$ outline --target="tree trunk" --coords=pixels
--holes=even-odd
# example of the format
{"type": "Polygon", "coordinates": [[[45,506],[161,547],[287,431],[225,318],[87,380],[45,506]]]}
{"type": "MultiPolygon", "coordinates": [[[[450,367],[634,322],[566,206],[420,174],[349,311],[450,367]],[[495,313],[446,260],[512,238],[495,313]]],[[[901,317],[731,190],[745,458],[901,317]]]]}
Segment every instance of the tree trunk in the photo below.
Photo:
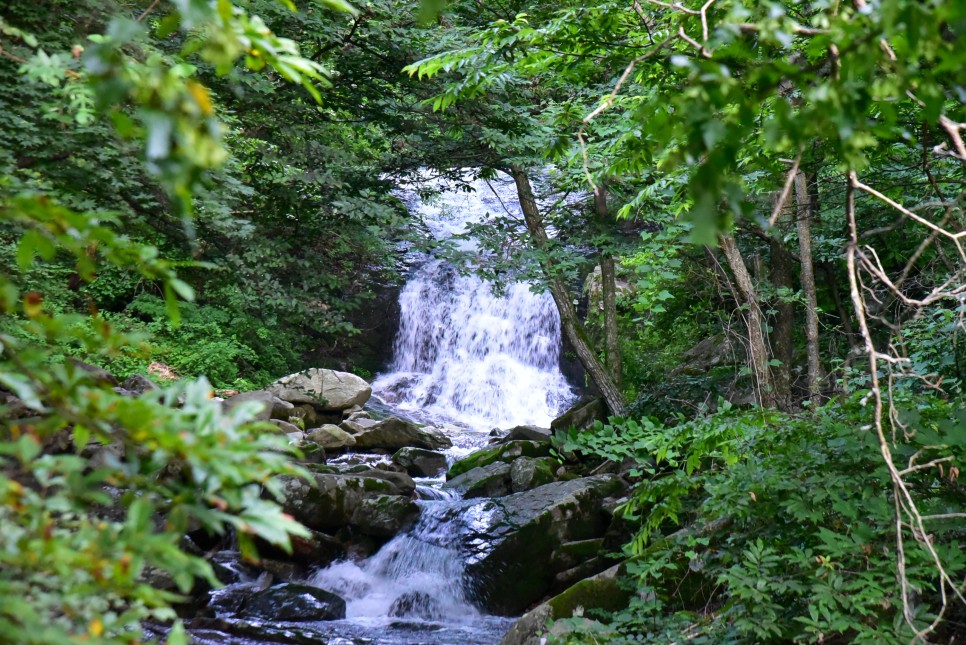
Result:
{"type": "MultiPolygon", "coordinates": [[[[794,354],[793,336],[795,319],[794,304],[779,297],[773,306],[776,312],[770,337],[773,356],[782,364],[774,367],[773,371],[776,399],[779,408],[789,412],[792,407],[791,384],[792,386],[791,370],[794,354]]],[[[772,238],[769,243],[771,251],[770,280],[775,289],[785,287],[791,290],[793,286],[792,270],[793,260],[781,240],[772,238]]]]}
{"type": "Polygon", "coordinates": [[[762,407],[776,407],[776,400],[774,384],[769,364],[768,350],[763,329],[763,320],[756,289],[732,234],[721,234],[719,238],[719,242],[734,276],[737,289],[748,309],[746,317],[749,345],[749,363],[757,383],[759,401],[762,407]]]}
{"type": "MultiPolygon", "coordinates": [[[[550,292],[559,312],[563,331],[577,354],[578,358],[590,377],[601,393],[612,414],[621,416],[624,412],[625,406],[621,392],[589,343],[587,334],[574,308],[571,294],[561,279],[554,274],[552,258],[545,254],[542,267],[545,273],[550,292]]],[[[540,251],[548,251],[549,239],[533,194],[532,188],[526,171],[517,165],[511,165],[510,173],[516,185],[519,200],[529,234],[534,245],[540,251]]]]}
{"type": "MultiPolygon", "coordinates": [[[[604,321],[606,364],[616,385],[621,384],[622,370],[616,302],[616,276],[615,261],[609,249],[603,249],[600,255],[599,264],[601,271],[603,313],[604,321]]],[[[597,217],[600,222],[606,222],[609,216],[606,190],[601,184],[594,192],[594,204],[597,217]]]]}
{"type": "Polygon", "coordinates": [[[797,225],[799,241],[799,251],[801,266],[801,285],[805,297],[806,315],[806,331],[809,399],[814,407],[820,404],[822,374],[821,373],[819,339],[817,298],[812,255],[812,247],[810,229],[810,220],[812,215],[811,200],[804,173],[798,172],[794,179],[797,208],[797,225]]]}

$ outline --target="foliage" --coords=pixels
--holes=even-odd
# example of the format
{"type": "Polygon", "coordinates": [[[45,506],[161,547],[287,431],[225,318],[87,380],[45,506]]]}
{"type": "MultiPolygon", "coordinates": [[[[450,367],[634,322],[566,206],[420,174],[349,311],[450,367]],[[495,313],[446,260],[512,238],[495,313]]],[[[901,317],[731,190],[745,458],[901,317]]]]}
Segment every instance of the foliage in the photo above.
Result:
{"type": "MultiPolygon", "coordinates": [[[[628,609],[607,618],[608,642],[666,642],[686,632],[694,642],[746,642],[768,640],[812,642],[907,642],[913,634],[902,619],[902,601],[895,579],[895,524],[890,480],[877,454],[874,436],[854,430],[868,418],[858,395],[845,404],[828,404],[814,416],[796,417],[764,411],[740,411],[725,405],[716,414],[669,428],[650,421],[612,420],[612,424],[562,438],[561,450],[578,450],[606,459],[632,458],[638,464],[630,474],[640,479],[622,514],[637,527],[635,538],[626,548],[629,572],[639,591],[628,609]]],[[[955,578],[966,572],[966,559],[958,548],[963,532],[954,519],[941,516],[962,506],[962,491],[954,473],[935,467],[919,471],[911,482],[925,511],[935,516],[929,523],[932,539],[955,578]]],[[[910,399],[904,404],[916,410],[916,438],[909,450],[922,449],[924,461],[931,455],[952,453],[961,461],[966,445],[961,408],[931,397],[910,399]]],[[[938,606],[931,557],[921,548],[907,548],[909,584],[917,595],[917,626],[924,626],[938,606]]],[[[567,643],[594,642],[594,631],[569,637],[567,643]]],[[[567,622],[583,631],[581,620],[567,622]]]]}
{"type": "MultiPolygon", "coordinates": [[[[211,94],[196,76],[201,63],[226,76],[241,57],[250,70],[270,66],[282,78],[302,84],[316,99],[324,68],[299,55],[294,41],[279,38],[257,17],[231,2],[176,4],[154,27],[164,38],[180,31],[183,48],[173,57],[152,46],[143,19],[157,6],[153,2],[133,21],[111,3],[90,2],[77,10],[105,28],[88,36],[89,45],[56,52],[57,47],[81,34],[62,30],[69,24],[25,6],[13,26],[6,9],[0,19],[5,69],[14,60],[20,69],[4,83],[28,88],[28,98],[49,85],[55,108],[41,113],[10,110],[3,132],[18,145],[5,148],[2,160],[7,174],[0,186],[3,253],[7,261],[0,276],[0,308],[5,316],[0,336],[0,387],[4,388],[0,454],[0,641],[22,643],[127,643],[140,641],[146,619],[172,624],[173,608],[199,581],[219,585],[206,559],[187,550],[181,540],[187,531],[198,527],[215,534],[233,533],[245,558],[256,559],[255,537],[290,549],[289,536],[308,532],[280,510],[278,474],[308,476],[289,461],[296,454],[285,438],[253,422],[258,406],[242,404],[227,412],[211,400],[211,386],[204,376],[136,397],[116,394],[108,377],[68,356],[97,357],[102,365],[128,357],[144,338],[120,332],[110,322],[121,317],[98,311],[97,301],[119,305],[143,290],[129,314],[148,314],[147,323],[190,344],[217,331],[199,320],[197,309],[178,302],[195,298],[196,290],[176,273],[176,268],[200,268],[199,262],[164,259],[142,227],[134,239],[123,232],[125,215],[170,201],[173,216],[188,215],[205,179],[228,157],[211,94]],[[46,155],[43,121],[49,117],[70,133],[71,145],[91,135],[109,136],[102,113],[128,142],[95,150],[95,162],[121,158],[125,146],[144,143],[145,169],[123,164],[120,183],[101,193],[112,177],[107,168],[89,184],[46,155]],[[147,175],[162,191],[127,195],[125,213],[111,212],[110,194],[127,191],[147,175]],[[35,36],[29,25],[52,29],[35,36]]],[[[186,369],[211,371],[217,380],[231,380],[231,354],[253,356],[231,340],[217,339],[183,361],[186,369]]],[[[187,642],[183,627],[175,621],[166,639],[171,645],[187,642]]],[[[74,167],[87,173],[82,152],[74,167]]]]}

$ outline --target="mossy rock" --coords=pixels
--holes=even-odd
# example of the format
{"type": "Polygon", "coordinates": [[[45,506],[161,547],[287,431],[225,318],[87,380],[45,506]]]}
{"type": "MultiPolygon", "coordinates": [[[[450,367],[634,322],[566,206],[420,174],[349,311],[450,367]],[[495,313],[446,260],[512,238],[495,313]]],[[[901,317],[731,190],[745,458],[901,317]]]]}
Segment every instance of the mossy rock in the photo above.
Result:
{"type": "Polygon", "coordinates": [[[507,443],[491,446],[471,454],[453,464],[446,476],[447,480],[452,479],[475,468],[483,467],[496,462],[510,463],[520,457],[528,457],[535,458],[548,456],[550,449],[549,445],[532,441],[512,441],[507,443]]]}

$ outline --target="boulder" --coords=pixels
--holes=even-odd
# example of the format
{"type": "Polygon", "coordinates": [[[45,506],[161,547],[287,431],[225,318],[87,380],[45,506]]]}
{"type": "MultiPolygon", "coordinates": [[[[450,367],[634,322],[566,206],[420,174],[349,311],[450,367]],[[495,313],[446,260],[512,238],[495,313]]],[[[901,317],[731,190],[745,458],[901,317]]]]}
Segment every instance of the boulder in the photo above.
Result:
{"type": "Polygon", "coordinates": [[[242,611],[244,615],[256,617],[270,621],[284,621],[288,622],[305,621],[336,620],[346,618],[346,601],[335,594],[317,588],[304,585],[287,583],[270,587],[251,596],[246,602],[242,611]]]}
{"type": "Polygon", "coordinates": [[[284,496],[283,509],[308,528],[327,533],[332,533],[352,524],[356,511],[365,499],[383,495],[401,495],[405,493],[394,483],[383,479],[339,474],[319,473],[314,475],[316,486],[303,479],[284,475],[279,478],[284,496]]]}
{"type": "Polygon", "coordinates": [[[357,448],[363,449],[368,448],[396,451],[405,447],[414,447],[435,450],[452,447],[452,443],[447,437],[434,428],[421,428],[410,422],[394,417],[380,421],[356,434],[357,448]]]}
{"type": "Polygon", "coordinates": [[[511,493],[511,465],[501,462],[495,462],[484,466],[475,468],[444,483],[443,488],[459,491],[464,498],[491,497],[501,497],[511,493]]]}
{"type": "Polygon", "coordinates": [[[320,445],[327,451],[335,451],[356,445],[356,440],[354,436],[346,432],[337,426],[329,424],[317,428],[311,429],[306,431],[306,438],[320,445]]]}
{"type": "Polygon", "coordinates": [[[501,437],[501,442],[505,442],[521,440],[544,442],[550,442],[552,434],[551,429],[528,425],[521,425],[510,429],[506,434],[501,437]]]}
{"type": "Polygon", "coordinates": [[[278,379],[269,386],[269,391],[281,399],[293,403],[307,403],[324,410],[340,411],[365,404],[371,394],[371,387],[365,380],[353,374],[318,368],[313,368],[278,379]]]}
{"type": "Polygon", "coordinates": [[[115,376],[105,369],[95,365],[90,364],[75,358],[70,358],[69,361],[75,369],[85,373],[95,384],[116,387],[121,385],[115,376]]]}
{"type": "Polygon", "coordinates": [[[399,494],[404,495],[412,495],[416,489],[416,485],[412,478],[405,472],[400,470],[394,470],[389,464],[378,464],[373,468],[369,468],[365,466],[352,468],[352,471],[359,476],[376,478],[392,483],[396,488],[399,494]]]}
{"type": "Polygon", "coordinates": [[[589,400],[583,399],[573,406],[562,415],[551,422],[551,431],[562,430],[567,430],[572,427],[579,429],[587,429],[593,426],[596,420],[606,422],[608,413],[604,399],[596,398],[589,400]]]}
{"type": "Polygon", "coordinates": [[[551,589],[560,570],[552,565],[552,556],[564,543],[593,539],[604,536],[610,519],[600,508],[602,500],[623,487],[618,478],[611,476],[595,476],[570,481],[550,483],[532,490],[481,502],[462,510],[465,517],[473,518],[463,539],[465,547],[469,552],[466,568],[468,579],[477,581],[476,594],[485,610],[500,615],[516,615],[544,597],[551,589]]]}
{"type": "Polygon", "coordinates": [[[475,468],[485,466],[498,461],[509,463],[521,456],[530,457],[543,457],[549,455],[549,445],[530,441],[513,441],[508,443],[491,446],[475,452],[453,464],[447,473],[447,479],[451,479],[475,468]]]}
{"type": "Polygon", "coordinates": [[[346,431],[353,434],[357,434],[362,432],[366,429],[375,426],[379,422],[368,418],[351,418],[343,421],[340,425],[341,428],[346,431]]]}
{"type": "Polygon", "coordinates": [[[297,434],[300,442],[304,438],[304,434],[298,426],[283,420],[272,418],[270,422],[279,428],[280,432],[290,436],[290,439],[293,434],[297,434]]]}
{"type": "Polygon", "coordinates": [[[309,537],[291,536],[291,552],[289,553],[278,547],[260,539],[255,540],[259,555],[264,558],[293,562],[313,567],[320,567],[345,557],[345,549],[343,544],[332,536],[316,531],[309,531],[309,537]]]}
{"type": "Polygon", "coordinates": [[[446,470],[447,466],[446,456],[441,453],[421,448],[405,447],[396,452],[392,458],[393,462],[404,468],[412,477],[436,477],[446,470]]]}
{"type": "Polygon", "coordinates": [[[513,492],[520,492],[532,489],[554,481],[555,477],[554,471],[555,461],[548,457],[536,459],[527,457],[520,457],[512,462],[510,472],[510,481],[513,492]]]}
{"type": "Polygon", "coordinates": [[[268,391],[252,391],[235,395],[223,401],[222,405],[224,412],[230,412],[243,403],[252,402],[258,404],[258,411],[254,419],[255,421],[266,422],[271,419],[274,402],[273,397],[268,391]]]}
{"type": "MultiPolygon", "coordinates": [[[[541,645],[547,642],[547,621],[573,617],[580,607],[582,611],[595,609],[613,612],[626,607],[632,594],[630,585],[621,585],[619,580],[625,573],[625,565],[622,563],[611,567],[605,571],[587,579],[582,580],[548,601],[537,606],[524,615],[514,623],[498,645],[541,645]]],[[[563,624],[555,624],[550,631],[551,635],[563,641],[570,628],[563,624]]]]}
{"type": "Polygon", "coordinates": [[[294,407],[294,404],[283,400],[273,395],[273,405],[271,414],[271,418],[286,421],[292,416],[293,416],[292,411],[294,407]]]}
{"type": "Polygon", "coordinates": [[[391,537],[410,525],[419,514],[419,506],[409,498],[396,495],[380,495],[364,499],[354,510],[351,520],[352,525],[365,534],[380,537],[391,537]]]}
{"type": "Polygon", "coordinates": [[[392,602],[388,613],[390,617],[405,618],[416,618],[433,621],[441,620],[446,617],[441,603],[435,598],[425,592],[419,591],[412,591],[401,595],[392,602]]]}
{"type": "Polygon", "coordinates": [[[140,374],[135,374],[125,379],[121,386],[125,393],[136,396],[149,392],[157,391],[158,386],[145,376],[140,374]]]}

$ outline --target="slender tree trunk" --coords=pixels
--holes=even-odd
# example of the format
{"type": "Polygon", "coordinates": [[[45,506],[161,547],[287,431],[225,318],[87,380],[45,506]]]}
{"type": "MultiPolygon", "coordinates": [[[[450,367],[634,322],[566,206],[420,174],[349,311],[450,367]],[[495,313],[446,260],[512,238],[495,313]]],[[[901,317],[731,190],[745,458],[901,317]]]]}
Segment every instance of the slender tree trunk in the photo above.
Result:
{"type": "Polygon", "coordinates": [[[806,331],[809,397],[813,406],[817,406],[820,402],[822,380],[820,358],[817,296],[812,256],[812,246],[810,230],[810,220],[812,215],[811,200],[804,173],[798,172],[794,180],[797,206],[797,225],[799,241],[799,251],[801,266],[801,281],[806,307],[806,331]]]}
{"type": "MultiPolygon", "coordinates": [[[[789,412],[792,407],[791,384],[791,368],[794,357],[793,337],[795,317],[793,303],[779,298],[773,306],[776,312],[770,337],[773,356],[782,364],[774,367],[773,374],[778,408],[789,412]]],[[[793,260],[781,240],[772,238],[769,243],[771,248],[770,281],[777,288],[785,287],[791,290],[793,286],[792,270],[793,260]]]]}
{"type": "MultiPolygon", "coordinates": [[[[604,319],[606,365],[616,385],[620,385],[622,374],[622,370],[616,302],[616,271],[614,258],[609,249],[603,249],[600,253],[599,264],[601,271],[603,315],[604,319]]],[[[599,185],[594,193],[594,204],[597,217],[600,222],[607,222],[609,215],[607,204],[607,192],[603,185],[599,185]]]]}
{"type": "Polygon", "coordinates": [[[748,308],[746,315],[749,345],[749,358],[750,366],[757,381],[759,401],[763,407],[776,407],[775,388],[769,364],[768,350],[763,329],[763,321],[757,293],[733,235],[719,235],[719,242],[734,276],[738,292],[748,308]]]}
{"type": "MultiPolygon", "coordinates": [[[[571,294],[561,279],[554,275],[552,261],[548,256],[543,267],[550,291],[559,313],[563,330],[588,374],[601,393],[612,414],[619,415],[624,414],[625,404],[621,392],[589,343],[587,334],[574,308],[571,294]]],[[[546,251],[549,245],[549,239],[526,171],[517,165],[511,165],[510,173],[516,185],[519,200],[529,234],[534,245],[539,251],[546,251]]]]}

